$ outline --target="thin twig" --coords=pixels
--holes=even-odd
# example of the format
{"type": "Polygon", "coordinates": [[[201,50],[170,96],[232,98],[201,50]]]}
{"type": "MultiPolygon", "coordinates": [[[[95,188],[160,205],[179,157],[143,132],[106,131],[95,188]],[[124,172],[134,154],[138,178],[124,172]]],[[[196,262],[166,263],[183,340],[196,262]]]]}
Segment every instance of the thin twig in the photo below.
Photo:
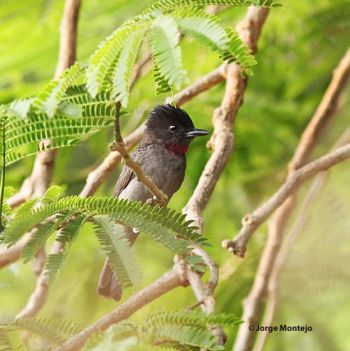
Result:
{"type": "Polygon", "coordinates": [[[157,199],[160,205],[166,205],[168,201],[167,195],[154,183],[152,179],[144,174],[140,165],[140,164],[134,161],[126,149],[125,144],[121,135],[119,117],[120,119],[120,103],[117,103],[114,131],[115,141],[110,147],[110,151],[117,151],[122,157],[127,167],[131,168],[134,172],[139,181],[143,183],[148,189],[157,199]]]}
{"type": "MultiPolygon", "coordinates": [[[[98,167],[89,173],[87,177],[86,183],[79,196],[86,197],[91,196],[96,192],[99,187],[108,177],[115,169],[120,162],[122,158],[119,152],[115,151],[111,151],[105,158],[98,167]]],[[[142,125],[126,137],[124,142],[126,150],[129,151],[139,143],[142,137],[145,126],[142,125]]]]}
{"type": "Polygon", "coordinates": [[[132,169],[136,175],[139,181],[142,182],[157,199],[160,205],[165,205],[168,200],[167,196],[160,190],[150,177],[145,176],[141,168],[140,164],[134,161],[126,150],[124,142],[114,142],[110,147],[111,151],[117,151],[122,157],[125,163],[125,165],[132,169]]]}

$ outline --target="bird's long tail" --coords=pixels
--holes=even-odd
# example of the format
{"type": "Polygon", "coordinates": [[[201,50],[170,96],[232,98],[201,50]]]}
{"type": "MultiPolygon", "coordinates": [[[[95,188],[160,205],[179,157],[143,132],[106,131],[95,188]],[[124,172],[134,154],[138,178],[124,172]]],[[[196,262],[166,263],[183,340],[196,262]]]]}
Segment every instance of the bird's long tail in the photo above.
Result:
{"type": "Polygon", "coordinates": [[[97,290],[99,294],[109,298],[112,298],[118,301],[121,299],[122,295],[122,288],[118,281],[109,264],[109,259],[107,258],[104,263],[103,269],[102,269],[99,280],[97,290]]]}

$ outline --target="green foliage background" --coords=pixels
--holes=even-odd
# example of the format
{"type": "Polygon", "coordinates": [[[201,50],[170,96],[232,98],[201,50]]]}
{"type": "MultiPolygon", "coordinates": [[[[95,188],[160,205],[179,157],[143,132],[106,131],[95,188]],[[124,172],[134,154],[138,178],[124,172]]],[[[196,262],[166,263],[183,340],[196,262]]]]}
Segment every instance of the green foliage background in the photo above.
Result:
{"type": "MultiPolygon", "coordinates": [[[[350,27],[348,18],[350,1],[320,0],[316,2],[302,1],[282,1],[283,7],[272,10],[265,25],[259,45],[258,65],[253,68],[254,75],[249,81],[247,92],[235,126],[236,150],[216,188],[212,199],[205,213],[205,234],[213,245],[209,250],[221,268],[221,281],[217,291],[217,308],[219,312],[231,312],[241,315],[241,301],[249,291],[266,237],[267,226],[262,227],[250,244],[247,258],[243,261],[232,257],[220,247],[221,240],[230,237],[238,231],[242,216],[253,209],[271,194],[281,183],[301,132],[316,108],[331,76],[331,72],[349,45],[350,27]]],[[[350,287],[348,266],[350,255],[349,239],[350,221],[347,215],[350,195],[349,184],[349,164],[346,163],[334,169],[311,212],[307,226],[295,245],[282,275],[276,324],[311,324],[314,330],[311,334],[274,334],[268,338],[267,350],[342,350],[350,347],[348,328],[350,308],[348,293],[350,287]]],[[[0,6],[0,104],[36,93],[52,78],[57,59],[58,29],[64,1],[43,0],[29,1],[2,0],[0,6]]],[[[97,280],[104,258],[90,227],[86,226],[72,248],[60,274],[53,284],[49,298],[40,315],[62,317],[89,324],[116,306],[115,302],[98,297],[96,293],[97,280]]],[[[89,0],[83,2],[79,24],[78,59],[83,61],[91,54],[99,42],[126,19],[140,12],[151,1],[121,0],[89,0]]],[[[83,186],[87,175],[107,154],[108,142],[112,140],[112,131],[108,130],[93,136],[89,141],[74,148],[59,151],[54,182],[66,188],[66,194],[77,194],[83,186]]],[[[20,262],[0,271],[0,312],[13,315],[23,307],[35,284],[30,264],[20,262]]],[[[131,96],[128,109],[131,115],[122,119],[124,135],[134,129],[150,108],[163,101],[163,97],[154,97],[152,75],[148,74],[140,80],[131,96]]],[[[145,274],[143,284],[151,282],[172,266],[172,254],[144,236],[137,243],[135,250],[145,274]]],[[[169,206],[180,211],[193,191],[209,153],[205,147],[206,140],[201,139],[194,142],[189,152],[186,179],[181,189],[171,201],[169,206]]],[[[193,41],[185,39],[182,44],[184,65],[189,74],[189,83],[215,67],[221,62],[216,55],[193,41]]],[[[224,88],[222,84],[185,105],[197,127],[211,129],[210,120],[213,111],[220,103],[224,88]]],[[[177,289],[146,307],[132,318],[137,322],[143,320],[145,315],[155,311],[179,310],[196,302],[189,289],[177,289]]],[[[327,151],[350,122],[349,87],[342,100],[342,106],[336,122],[323,137],[315,156],[327,151]]],[[[7,173],[7,184],[17,189],[31,170],[33,159],[28,158],[10,167],[7,173]]],[[[227,26],[233,26],[246,13],[244,8],[224,10],[220,15],[227,26]]],[[[99,191],[98,195],[111,195],[120,168],[99,191]]],[[[228,344],[232,344],[235,336],[231,333],[228,344]]]]}

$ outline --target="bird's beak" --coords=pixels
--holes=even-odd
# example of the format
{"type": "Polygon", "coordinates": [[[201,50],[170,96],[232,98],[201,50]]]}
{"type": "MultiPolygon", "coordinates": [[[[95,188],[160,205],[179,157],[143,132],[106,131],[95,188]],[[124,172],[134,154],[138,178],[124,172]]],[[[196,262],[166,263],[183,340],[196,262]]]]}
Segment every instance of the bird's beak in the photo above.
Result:
{"type": "Polygon", "coordinates": [[[199,136],[203,136],[208,135],[208,131],[200,129],[196,129],[196,128],[186,133],[185,136],[188,138],[193,138],[199,136]]]}

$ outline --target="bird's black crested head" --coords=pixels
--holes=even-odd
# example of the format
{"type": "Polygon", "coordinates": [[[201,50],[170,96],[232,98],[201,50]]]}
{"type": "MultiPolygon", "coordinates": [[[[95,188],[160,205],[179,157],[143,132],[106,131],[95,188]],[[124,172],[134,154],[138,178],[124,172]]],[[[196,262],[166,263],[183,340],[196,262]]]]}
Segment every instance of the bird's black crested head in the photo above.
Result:
{"type": "Polygon", "coordinates": [[[156,142],[167,144],[188,145],[192,139],[196,136],[209,134],[205,131],[201,130],[195,128],[191,119],[187,112],[180,108],[175,107],[169,104],[165,105],[158,105],[152,110],[146,123],[146,133],[149,139],[156,142]]]}
{"type": "Polygon", "coordinates": [[[162,127],[167,127],[171,125],[175,125],[190,129],[193,129],[194,127],[193,123],[189,115],[183,109],[175,107],[169,104],[164,105],[159,105],[154,108],[150,113],[147,123],[147,127],[152,129],[162,127]]]}

